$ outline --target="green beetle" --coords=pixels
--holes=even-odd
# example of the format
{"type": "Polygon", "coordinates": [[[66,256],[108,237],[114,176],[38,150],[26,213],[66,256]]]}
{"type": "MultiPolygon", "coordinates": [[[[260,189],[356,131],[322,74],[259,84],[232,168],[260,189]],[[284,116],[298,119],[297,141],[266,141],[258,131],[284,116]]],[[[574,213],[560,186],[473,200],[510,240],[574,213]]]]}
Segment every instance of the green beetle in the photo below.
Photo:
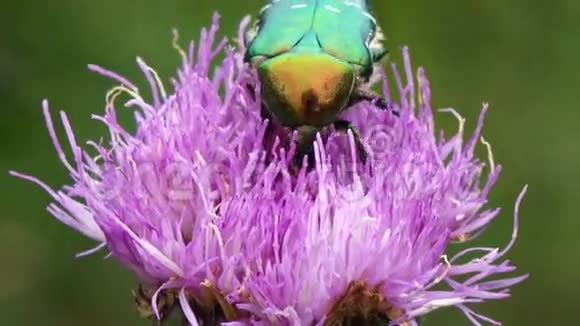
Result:
{"type": "Polygon", "coordinates": [[[388,54],[382,44],[383,35],[374,18],[369,12],[368,0],[273,0],[260,11],[255,28],[248,32],[246,39],[246,61],[256,68],[261,84],[263,110],[268,118],[272,117],[281,125],[298,131],[301,137],[298,145],[299,153],[307,154],[311,152],[312,143],[317,132],[325,130],[329,126],[334,126],[335,130],[341,131],[352,130],[362,159],[366,160],[366,152],[361,142],[358,130],[348,121],[339,119],[339,115],[353,105],[361,101],[376,101],[382,109],[387,109],[388,105],[383,99],[371,92],[367,86],[376,66],[388,54]]]}

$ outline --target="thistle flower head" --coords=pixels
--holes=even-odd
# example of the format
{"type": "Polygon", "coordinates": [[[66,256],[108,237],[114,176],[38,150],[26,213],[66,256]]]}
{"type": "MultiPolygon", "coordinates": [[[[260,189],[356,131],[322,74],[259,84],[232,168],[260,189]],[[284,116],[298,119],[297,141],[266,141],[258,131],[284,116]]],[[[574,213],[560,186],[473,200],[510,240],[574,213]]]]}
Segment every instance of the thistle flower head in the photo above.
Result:
{"type": "MultiPolygon", "coordinates": [[[[151,86],[151,104],[131,82],[112,72],[96,66],[90,68],[120,83],[108,93],[104,116],[94,116],[110,130],[109,142],[89,142],[81,149],[64,112],[60,114],[72,154],[68,159],[57,135],[46,101],[44,111],[51,137],[73,183],[56,191],[34,177],[13,173],[43,186],[55,201],[47,209],[59,220],[98,242],[136,274],[143,285],[138,303],[152,305],[149,313],[161,319],[177,302],[190,323],[229,321],[233,324],[340,325],[350,321],[380,321],[406,325],[414,324],[416,319],[439,307],[456,306],[477,326],[479,320],[494,321],[473,311],[470,304],[508,297],[509,288],[526,277],[502,275],[515,269],[504,257],[517,237],[517,209],[512,240],[503,248],[468,248],[451,257],[446,256],[449,247],[476,237],[499,213],[498,208],[486,208],[488,195],[501,170],[490,154],[487,162],[480,162],[474,155],[487,107],[483,108],[475,132],[464,141],[462,117],[450,110],[459,119],[459,131],[449,138],[435,131],[429,83],[422,68],[414,78],[408,50],[403,49],[404,73],[400,75],[396,67],[383,80],[384,97],[400,112],[399,118],[368,103],[358,105],[344,116],[361,130],[371,158],[365,165],[358,160],[352,135],[333,134],[314,143],[315,167],[293,168],[294,147],[279,141],[268,147],[267,122],[260,117],[259,83],[250,67],[243,63],[243,44],[234,49],[224,41],[214,44],[218,24],[216,16],[210,29],[203,31],[196,49],[180,50],[184,59],[169,95],[154,70],[138,59],[139,64],[151,86]],[[136,132],[129,132],[117,119],[116,99],[122,92],[132,97],[125,105],[135,108],[136,132]],[[399,100],[390,97],[387,79],[394,80],[399,100]],[[219,53],[226,54],[213,73],[209,71],[219,53]],[[216,305],[221,312],[215,320],[208,317],[216,305]]],[[[245,19],[240,29],[240,40],[247,23],[245,19]]]]}
{"type": "MultiPolygon", "coordinates": [[[[325,144],[320,138],[315,145],[316,169],[293,178],[284,178],[279,182],[285,186],[280,200],[275,202],[259,197],[269,189],[258,188],[252,204],[232,209],[232,219],[262,215],[264,207],[273,206],[257,225],[271,225],[270,250],[256,263],[257,273],[245,282],[245,297],[237,297],[241,301],[250,301],[239,306],[266,320],[274,323],[342,325],[348,322],[377,319],[413,323],[414,319],[438,308],[449,306],[457,306],[477,325],[477,319],[498,323],[473,311],[467,304],[508,297],[509,286],[524,280],[526,276],[496,278],[516,269],[502,258],[513,245],[517,232],[517,210],[515,214],[513,238],[504,249],[490,248],[468,248],[449,258],[445,253],[452,244],[474,238],[500,211],[496,208],[485,209],[487,197],[502,168],[495,165],[489,144],[480,135],[487,106],[483,107],[475,132],[464,142],[463,127],[464,120],[454,110],[445,110],[459,119],[459,131],[449,138],[435,135],[433,113],[431,108],[429,83],[423,70],[419,69],[417,79],[413,78],[409,53],[403,49],[406,83],[394,66],[393,74],[401,100],[393,105],[402,114],[398,118],[369,104],[360,105],[345,116],[359,128],[372,156],[371,164],[360,166],[353,138],[333,134],[325,144]],[[480,139],[489,152],[488,162],[480,162],[474,156],[475,145],[480,139]],[[469,254],[478,256],[471,259],[463,259],[469,254]],[[486,163],[490,170],[484,179],[486,163]]],[[[237,199],[228,204],[237,206],[237,199]]],[[[384,96],[390,98],[386,87],[384,96]]]]}

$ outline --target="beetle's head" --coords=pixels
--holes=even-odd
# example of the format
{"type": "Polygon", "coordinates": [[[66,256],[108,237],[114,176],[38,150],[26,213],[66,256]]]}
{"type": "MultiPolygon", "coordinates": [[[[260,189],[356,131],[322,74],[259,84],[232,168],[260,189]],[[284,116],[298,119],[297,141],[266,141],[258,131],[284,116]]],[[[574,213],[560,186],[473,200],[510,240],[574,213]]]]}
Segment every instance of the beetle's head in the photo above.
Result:
{"type": "Polygon", "coordinates": [[[356,74],[352,65],[346,62],[341,61],[325,53],[288,52],[265,60],[254,61],[253,65],[257,67],[262,86],[262,100],[271,113],[283,124],[289,126],[309,125],[314,126],[325,126],[336,120],[338,114],[346,107],[352,94],[356,80],[356,74]]]}

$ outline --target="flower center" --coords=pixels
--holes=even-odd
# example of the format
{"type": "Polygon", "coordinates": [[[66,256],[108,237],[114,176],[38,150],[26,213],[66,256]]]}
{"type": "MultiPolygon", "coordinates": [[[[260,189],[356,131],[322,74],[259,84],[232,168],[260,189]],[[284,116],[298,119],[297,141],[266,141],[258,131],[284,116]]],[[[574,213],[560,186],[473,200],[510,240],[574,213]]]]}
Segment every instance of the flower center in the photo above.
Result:
{"type": "MultiPolygon", "coordinates": [[[[186,298],[198,321],[203,325],[220,325],[225,322],[233,321],[242,316],[241,312],[226,300],[223,294],[207,280],[201,283],[200,291],[196,292],[195,294],[190,291],[185,292],[186,298]]],[[[157,286],[139,285],[138,290],[134,291],[134,299],[141,316],[153,320],[158,320],[151,303],[152,299],[158,288],[157,286]]],[[[157,307],[159,314],[159,319],[158,321],[162,323],[168,319],[171,314],[179,304],[178,300],[179,289],[166,289],[158,293],[157,300],[157,307]]],[[[184,322],[186,317],[182,315],[184,322]]]]}
{"type": "MultiPolygon", "coordinates": [[[[369,288],[366,281],[360,280],[351,283],[343,296],[338,299],[332,306],[324,324],[326,326],[366,325],[384,325],[390,322],[399,320],[403,316],[403,311],[391,305],[379,290],[380,284],[372,288],[369,288]]],[[[401,322],[399,326],[409,326],[408,322],[401,322]]]]}

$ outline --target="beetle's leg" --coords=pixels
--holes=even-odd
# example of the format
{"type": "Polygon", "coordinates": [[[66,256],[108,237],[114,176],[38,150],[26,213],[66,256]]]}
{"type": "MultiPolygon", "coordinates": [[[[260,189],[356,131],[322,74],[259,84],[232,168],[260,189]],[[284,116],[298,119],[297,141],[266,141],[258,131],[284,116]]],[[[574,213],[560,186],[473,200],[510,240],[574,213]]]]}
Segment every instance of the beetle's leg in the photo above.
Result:
{"type": "Polygon", "coordinates": [[[354,137],[356,149],[357,149],[359,157],[363,164],[367,162],[368,154],[362,142],[360,132],[357,127],[353,125],[350,121],[339,119],[334,122],[333,124],[336,131],[346,133],[350,130],[352,131],[354,137]]]}
{"type": "Polygon", "coordinates": [[[400,112],[391,107],[390,103],[387,102],[387,100],[369,90],[363,89],[357,89],[354,100],[355,102],[362,101],[367,101],[371,102],[376,105],[383,110],[389,110],[396,116],[400,116],[400,112]]]}
{"type": "Polygon", "coordinates": [[[297,151],[292,160],[292,165],[296,168],[298,169],[302,168],[304,157],[307,156],[307,165],[309,169],[313,167],[315,165],[315,161],[314,152],[312,148],[304,151],[297,151]]]}
{"type": "Polygon", "coordinates": [[[315,162],[314,148],[313,144],[316,139],[316,134],[321,131],[320,128],[306,125],[296,128],[298,135],[296,153],[293,160],[294,165],[298,167],[302,167],[304,156],[307,155],[308,157],[308,166],[310,167],[314,166],[315,162]]]}

